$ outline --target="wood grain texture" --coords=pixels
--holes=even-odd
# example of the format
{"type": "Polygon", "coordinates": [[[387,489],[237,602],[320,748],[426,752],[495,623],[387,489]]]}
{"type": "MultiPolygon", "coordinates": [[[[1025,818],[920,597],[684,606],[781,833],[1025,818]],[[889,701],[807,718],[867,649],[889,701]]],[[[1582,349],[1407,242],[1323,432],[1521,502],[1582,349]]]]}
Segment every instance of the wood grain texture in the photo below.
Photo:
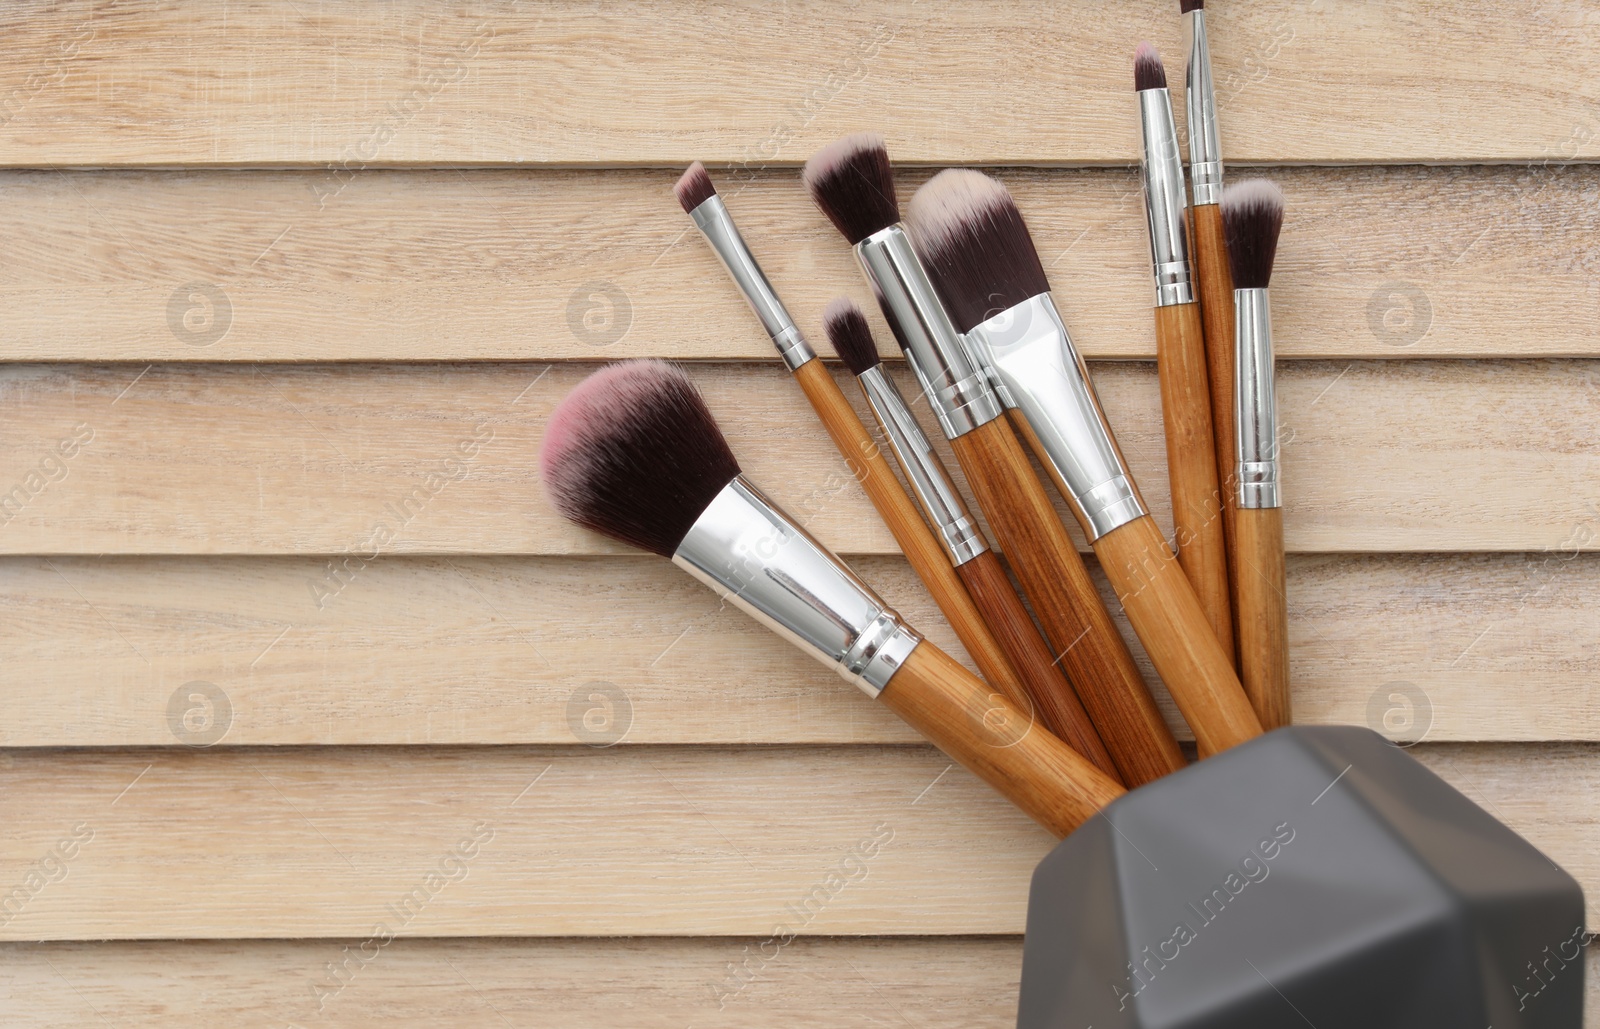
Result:
{"type": "MultiPolygon", "coordinates": [[[[0,527],[0,553],[329,553],[357,568],[370,553],[619,553],[622,548],[560,520],[543,498],[534,463],[546,416],[590,366],[512,365],[302,367],[156,366],[13,366],[0,369],[0,407],[11,455],[0,473],[0,502],[21,486],[0,527]],[[92,436],[60,470],[59,447],[81,431],[92,436]]],[[[1600,474],[1600,370],[1592,362],[1288,362],[1278,375],[1287,546],[1291,552],[1539,550],[1600,548],[1600,508],[1584,485],[1600,474]]],[[[809,431],[815,417],[776,362],[768,366],[715,365],[694,371],[748,473],[825,542],[846,554],[891,552],[895,544],[833,448],[809,431]]],[[[1170,525],[1155,373],[1148,365],[1108,364],[1094,368],[1096,386],[1129,464],[1160,524],[1170,525]]]]}
{"type": "Polygon", "coordinates": [[[1264,729],[1271,730],[1291,723],[1291,694],[1286,575],[1281,508],[1238,510],[1234,552],[1239,580],[1236,587],[1239,604],[1239,666],[1241,683],[1264,729]]]}
{"type": "Polygon", "coordinates": [[[1177,558],[1214,633],[1231,663],[1234,659],[1234,638],[1221,491],[1219,483],[1201,308],[1197,302],[1155,308],[1159,380],[1177,558]]]}
{"type": "MultiPolygon", "coordinates": [[[[349,984],[319,1004],[312,986],[327,984],[325,963],[345,959],[344,945],[359,953],[359,941],[158,941],[0,945],[0,991],[8,995],[10,1023],[22,1029],[92,1024],[96,1016],[117,1026],[210,1029],[218,1025],[316,1024],[341,1029],[396,1022],[466,1029],[499,1022],[562,1029],[590,1029],[598,1009],[639,1029],[681,1029],[685,1025],[740,1029],[762,1015],[791,1024],[876,1029],[892,1018],[930,1029],[1013,1029],[1022,953],[1020,937],[943,939],[799,938],[781,949],[746,939],[556,940],[522,939],[411,939],[383,950],[379,959],[352,962],[349,984]]],[[[1600,948],[1590,946],[1587,957],[1586,1025],[1600,1021],[1600,948]]]]}
{"type": "MultiPolygon", "coordinates": [[[[0,882],[17,883],[68,835],[94,833],[67,862],[67,875],[33,892],[0,930],[5,939],[368,937],[381,922],[398,936],[767,935],[782,923],[803,934],[937,935],[1021,932],[1030,873],[1053,837],[931,748],[565,748],[8,751],[1,772],[0,882]],[[426,902],[404,902],[417,889],[429,890],[426,902]]],[[[1587,801],[1600,786],[1600,750],[1590,745],[1422,745],[1414,750],[1422,760],[1569,870],[1593,895],[1600,886],[1600,822],[1587,801]]]]}
{"type": "Polygon", "coordinates": [[[1107,608],[1007,418],[1001,416],[952,440],[953,450],[968,479],[972,495],[992,526],[994,539],[1002,547],[1052,647],[1118,769],[1121,781],[1133,789],[1183,767],[1183,757],[1107,608]]]}
{"type": "MultiPolygon", "coordinates": [[[[335,601],[318,611],[308,589],[324,570],[319,558],[11,558],[0,560],[0,679],[6,698],[0,746],[161,746],[192,735],[168,720],[170,697],[191,681],[213,683],[229,697],[231,723],[218,745],[572,743],[595,737],[648,744],[908,743],[918,738],[895,718],[741,613],[721,609],[713,594],[666,563],[647,558],[386,558],[369,566],[335,601]],[[596,664],[589,638],[606,639],[606,661],[596,664]],[[625,705],[594,683],[616,687],[625,705]]],[[[1296,718],[1301,723],[1370,725],[1393,736],[1434,740],[1600,740],[1600,710],[1592,701],[1592,684],[1600,674],[1600,554],[1294,556],[1289,559],[1290,647],[1296,718]]],[[[851,564],[940,647],[959,653],[959,644],[908,567],[897,558],[867,557],[851,564]]],[[[1154,674],[1091,556],[1089,566],[1148,682],[1154,674]]],[[[1159,683],[1152,688],[1171,726],[1187,734],[1159,683]]]]}
{"type": "Polygon", "coordinates": [[[1093,723],[1030,614],[1023,603],[996,552],[990,549],[962,564],[957,570],[980,608],[988,613],[987,620],[1018,669],[1026,669],[1025,679],[1032,685],[1028,694],[1018,706],[1035,715],[1043,726],[1090,760],[1098,769],[1120,782],[1120,775],[1093,723]]]}
{"type": "Polygon", "coordinates": [[[1236,436],[1234,403],[1235,331],[1235,311],[1232,278],[1220,208],[1216,203],[1190,207],[1191,239],[1202,319],[1216,467],[1222,512],[1222,524],[1228,563],[1230,609],[1237,639],[1239,620],[1237,579],[1240,572],[1235,559],[1236,479],[1236,436]]]}
{"type": "Polygon", "coordinates": [[[851,477],[869,498],[877,512],[984,677],[1015,704],[1029,710],[1031,694],[1051,687],[1051,682],[1025,681],[978,605],[889,464],[889,460],[859,417],[822,361],[813,358],[792,373],[844,461],[851,477]]]}
{"type": "MultiPolygon", "coordinates": [[[[239,361],[602,359],[645,356],[773,361],[772,347],[671,196],[677,170],[586,171],[376,170],[354,178],[334,203],[317,206],[318,171],[182,172],[0,172],[0,204],[11,262],[0,293],[0,356],[10,360],[239,361]]],[[[1275,347],[1286,358],[1555,357],[1600,355],[1592,325],[1600,313],[1600,275],[1592,264],[1586,221],[1600,199],[1600,166],[1542,162],[1531,167],[1273,168],[1292,205],[1274,275],[1275,347]]],[[[1154,358],[1154,334],[1140,313],[1151,305],[1146,231],[1136,170],[1000,170],[1024,214],[1077,345],[1090,358],[1154,358]]],[[[817,335],[825,303],[841,293],[867,300],[854,261],[787,168],[717,177],[747,239],[803,329],[817,335]]],[[[929,173],[906,168],[898,177],[907,196],[929,173]]]]}
{"type": "Polygon", "coordinates": [[[1125,612],[1161,678],[1193,733],[1202,759],[1259,736],[1261,729],[1221,641],[1217,638],[1188,579],[1151,518],[1147,514],[1120,526],[1094,541],[1095,550],[1125,612]]]}
{"type": "Polygon", "coordinates": [[[1058,838],[1063,838],[1126,792],[1118,782],[1095,767],[1088,759],[1039,726],[1031,712],[1019,709],[935,647],[920,644],[877,698],[952,759],[995,789],[1000,795],[1058,838]]]}
{"type": "MultiPolygon", "coordinates": [[[[633,2],[600,8],[478,0],[441,12],[422,1],[309,9],[265,1],[184,5],[148,0],[105,11],[87,1],[48,5],[41,2],[11,4],[3,28],[14,53],[0,86],[8,117],[0,161],[12,165],[328,165],[345,174],[385,165],[794,161],[861,124],[883,125],[899,160],[953,162],[1132,161],[1136,139],[1126,57],[1146,37],[1170,54],[1181,53],[1182,23],[1167,9],[1010,2],[925,9],[908,0],[879,0],[846,9],[811,2],[780,9],[746,3],[633,2]]],[[[1473,161],[1593,157],[1600,153],[1593,114],[1595,29],[1582,10],[1515,1],[1490,20],[1438,0],[1378,6],[1272,1],[1208,12],[1227,159],[1232,162],[1473,161]],[[1429,53],[1429,75],[1415,75],[1417,52],[1429,53]],[[1517,68],[1517,75],[1484,76],[1484,68],[1517,68]]]]}

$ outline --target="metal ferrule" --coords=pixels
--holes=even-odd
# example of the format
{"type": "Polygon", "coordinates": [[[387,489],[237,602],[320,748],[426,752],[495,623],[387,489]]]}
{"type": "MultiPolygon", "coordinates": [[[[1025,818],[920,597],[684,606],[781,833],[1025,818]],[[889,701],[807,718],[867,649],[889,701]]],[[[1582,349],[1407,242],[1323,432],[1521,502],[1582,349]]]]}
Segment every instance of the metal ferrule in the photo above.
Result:
{"type": "Polygon", "coordinates": [[[1186,94],[1190,184],[1193,204],[1199,206],[1219,203],[1222,187],[1223,171],[1212,69],[1206,32],[1205,11],[1201,7],[1189,13],[1191,32],[1191,51],[1186,77],[1186,94]]]}
{"type": "Polygon", "coordinates": [[[1168,89],[1141,90],[1136,94],[1140,107],[1143,148],[1142,175],[1156,293],[1156,307],[1194,302],[1187,238],[1187,201],[1182,163],[1168,89]]]}
{"type": "Polygon", "coordinates": [[[903,471],[919,504],[955,567],[963,565],[989,549],[987,542],[939,457],[918,425],[897,386],[880,365],[864,371],[858,379],[888,443],[903,471]]]}
{"type": "Polygon", "coordinates": [[[1274,366],[1268,289],[1235,289],[1236,329],[1235,391],[1237,501],[1241,509],[1262,509],[1282,507],[1279,480],[1278,429],[1274,382],[1274,366]]]}
{"type": "Polygon", "coordinates": [[[702,513],[673,555],[672,561],[755,618],[829,666],[873,698],[879,694],[922,639],[892,609],[838,559],[787,516],[741,475],[732,480],[702,513]]]}
{"type": "Polygon", "coordinates": [[[1020,303],[974,327],[967,336],[974,349],[1003,384],[1026,419],[1035,452],[1070,505],[1091,542],[1122,525],[1147,513],[1110,429],[1084,364],[1048,292],[1020,303]]]}
{"type": "Polygon", "coordinates": [[[816,356],[787,311],[742,237],[719,195],[713,195],[694,209],[690,216],[723,264],[775,345],[787,368],[792,372],[816,356]]]}
{"type": "Polygon", "coordinates": [[[1004,410],[983,368],[974,360],[950,318],[920,262],[903,227],[897,223],[856,243],[855,252],[868,278],[876,288],[880,302],[947,438],[954,439],[998,417],[1004,410]]]}

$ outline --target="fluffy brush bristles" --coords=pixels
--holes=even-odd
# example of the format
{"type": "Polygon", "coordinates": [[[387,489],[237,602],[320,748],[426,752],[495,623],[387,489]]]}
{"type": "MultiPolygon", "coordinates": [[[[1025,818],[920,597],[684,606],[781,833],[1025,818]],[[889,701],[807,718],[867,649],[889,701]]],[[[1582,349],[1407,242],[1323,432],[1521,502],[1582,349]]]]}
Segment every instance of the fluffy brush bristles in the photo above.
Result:
{"type": "Polygon", "coordinates": [[[852,245],[900,220],[892,167],[883,136],[868,132],[846,136],[819,150],[805,165],[801,179],[815,203],[852,245]]]}
{"type": "Polygon", "coordinates": [[[839,357],[857,377],[882,363],[867,320],[861,309],[848,298],[840,297],[831,302],[824,312],[824,323],[827,336],[839,357]]]}
{"type": "Polygon", "coordinates": [[[1149,41],[1138,43],[1134,58],[1134,74],[1136,91],[1167,88],[1167,79],[1162,62],[1154,46],[1149,41]]]}
{"type": "Polygon", "coordinates": [[[541,473],[548,493],[558,510],[570,520],[616,540],[670,558],[710,502],[741,470],[696,387],[681,370],[658,360],[642,360],[617,363],[587,378],[564,399],[550,417],[540,455],[541,473]]]}
{"type": "Polygon", "coordinates": [[[1186,14],[1196,10],[1200,10],[1204,8],[1204,0],[1180,0],[1180,14],[1186,14]]]}
{"type": "Polygon", "coordinates": [[[1235,289],[1267,288],[1272,274],[1276,251],[1285,211],[1285,198],[1280,188],[1270,180],[1257,178],[1230,185],[1224,190],[1219,204],[1235,289]]]}
{"type": "Polygon", "coordinates": [[[707,170],[701,162],[695,161],[683,174],[675,184],[674,191],[677,198],[686,213],[691,213],[703,203],[718,194],[707,170]]]}
{"type": "Polygon", "coordinates": [[[906,222],[915,247],[957,327],[962,332],[1023,301],[1049,290],[1048,280],[1024,220],[1005,186],[990,176],[968,169],[945,169],[918,190],[909,204],[906,222]]]}

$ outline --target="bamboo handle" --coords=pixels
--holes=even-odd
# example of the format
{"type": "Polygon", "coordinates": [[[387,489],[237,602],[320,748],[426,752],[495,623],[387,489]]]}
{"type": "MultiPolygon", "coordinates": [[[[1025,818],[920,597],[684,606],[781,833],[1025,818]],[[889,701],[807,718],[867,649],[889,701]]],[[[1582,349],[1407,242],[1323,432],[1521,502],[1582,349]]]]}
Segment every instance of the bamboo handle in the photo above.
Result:
{"type": "Polygon", "coordinates": [[[856,480],[860,483],[904,553],[907,560],[931,594],[985,679],[1020,706],[1027,706],[1029,693],[930,529],[896,477],[885,456],[819,358],[802,365],[793,373],[856,480]]]}
{"type": "Polygon", "coordinates": [[[1032,603],[1051,645],[1127,786],[1138,786],[1185,767],[1185,761],[1077,551],[1006,419],[996,419],[953,440],[952,446],[994,534],[1032,603]]]}
{"type": "Polygon", "coordinates": [[[1205,614],[1231,665],[1234,647],[1226,549],[1201,314],[1198,303],[1156,307],[1158,371],[1178,554],[1178,559],[1195,590],[1205,614]]]}
{"type": "Polygon", "coordinates": [[[1264,509],[1242,509],[1238,511],[1236,547],[1238,574],[1240,658],[1244,689],[1264,728],[1269,730],[1290,724],[1290,705],[1284,546],[1281,508],[1264,509]]]}
{"type": "Polygon", "coordinates": [[[937,647],[925,641],[917,646],[878,698],[954,760],[973,772],[1046,828],[1062,838],[1125,791],[1071,747],[1031,724],[1031,720],[999,693],[988,688],[937,647]]]}
{"type": "Polygon", "coordinates": [[[1144,515],[1102,536],[1093,544],[1126,612],[1154,664],[1195,735],[1202,758],[1260,735],[1262,728],[1220,643],[1213,633],[1193,589],[1150,515],[1144,515]]]}
{"type": "Polygon", "coordinates": [[[1210,204],[1192,207],[1194,249],[1206,352],[1218,480],[1221,491],[1225,545],[1230,556],[1228,571],[1236,636],[1239,631],[1239,563],[1234,559],[1237,517],[1234,392],[1235,346],[1235,311],[1232,278],[1219,204],[1210,204]]]}
{"type": "Polygon", "coordinates": [[[1083,755],[1112,779],[1121,779],[1099,735],[1014,588],[997,555],[991,549],[956,567],[959,575],[1025,683],[1030,684],[1033,706],[1044,726],[1083,755]]]}

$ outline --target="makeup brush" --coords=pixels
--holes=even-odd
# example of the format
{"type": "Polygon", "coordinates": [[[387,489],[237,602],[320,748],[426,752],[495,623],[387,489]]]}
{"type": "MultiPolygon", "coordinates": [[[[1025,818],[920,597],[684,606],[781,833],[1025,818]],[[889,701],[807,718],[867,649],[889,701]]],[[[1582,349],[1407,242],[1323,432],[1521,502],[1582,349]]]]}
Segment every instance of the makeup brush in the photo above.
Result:
{"type": "Polygon", "coordinates": [[[1244,687],[1265,729],[1289,724],[1290,707],[1285,568],[1271,326],[1268,290],[1285,209],[1283,194],[1277,185],[1265,179],[1254,179],[1227,187],[1220,204],[1234,286],[1236,365],[1234,393],[1238,431],[1235,461],[1237,516],[1233,561],[1234,582],[1239,600],[1239,633],[1241,672],[1244,687]]]}
{"type": "Polygon", "coordinates": [[[1235,434],[1233,398],[1234,326],[1233,285],[1218,202],[1222,188],[1224,169],[1221,153],[1213,76],[1208,44],[1203,0],[1180,0],[1180,13],[1187,17],[1191,32],[1191,48],[1186,77],[1187,134],[1191,199],[1190,212],[1195,272],[1202,316],[1217,471],[1220,489],[1225,544],[1229,553],[1229,582],[1236,638],[1238,631],[1238,590],[1232,556],[1237,505],[1233,478],[1235,434]]]}
{"type": "Polygon", "coordinates": [[[981,606],[945,554],[947,550],[966,556],[988,548],[971,521],[946,527],[946,538],[937,540],[905,493],[879,447],[858,418],[833,378],[812,350],[754,257],[704,166],[695,161],[674,186],[677,199],[710,244],[761,323],[855,477],[877,509],[915,572],[930,592],[986,680],[1015,705],[1031,711],[1031,698],[1053,692],[1056,682],[1036,668],[1017,665],[1001,641],[1006,629],[985,618],[981,606]]]}
{"type": "Polygon", "coordinates": [[[540,456],[542,478],[555,505],[568,520],[669,560],[899,714],[904,720],[1046,827],[1064,836],[1124,791],[1085,758],[1047,732],[904,623],[869,587],[746,479],[698,391],[682,372],[658,360],[616,364],[589,377],[562,402],[550,418],[540,456]]]}
{"type": "Polygon", "coordinates": [[[915,420],[900,390],[883,368],[866,317],[854,303],[843,297],[834,300],[825,311],[824,322],[829,341],[857,381],[929,524],[937,529],[951,562],[1016,668],[1026,669],[1031,699],[1046,727],[1114,778],[1120,777],[1095,728],[1015,590],[997,555],[990,548],[945,468],[915,420]]]}
{"type": "Polygon", "coordinates": [[[1013,395],[1029,425],[1039,457],[1078,518],[1129,619],[1195,736],[1202,756],[1214,754],[1261,733],[1261,727],[1191,585],[1145,507],[1104,416],[1087,371],[1050,296],[1050,286],[1025,223],[1007,190],[999,181],[975,171],[956,169],[941,172],[916,193],[907,218],[919,253],[956,323],[999,383],[1013,395]]]}
{"type": "Polygon", "coordinates": [[[1035,474],[985,370],[976,362],[942,305],[899,220],[892,167],[881,135],[865,133],[839,139],[810,158],[802,178],[815,203],[850,243],[954,453],[1002,551],[1021,582],[1048,639],[1126,783],[1133,787],[1184,767],[1185,761],[1065,528],[1035,474]]]}
{"type": "Polygon", "coordinates": [[[1155,283],[1155,319],[1159,378],[1178,557],[1231,664],[1234,647],[1224,525],[1201,310],[1196,300],[1189,268],[1186,191],[1165,71],[1153,46],[1142,42],[1135,53],[1134,76],[1142,127],[1144,195],[1155,283]]]}

